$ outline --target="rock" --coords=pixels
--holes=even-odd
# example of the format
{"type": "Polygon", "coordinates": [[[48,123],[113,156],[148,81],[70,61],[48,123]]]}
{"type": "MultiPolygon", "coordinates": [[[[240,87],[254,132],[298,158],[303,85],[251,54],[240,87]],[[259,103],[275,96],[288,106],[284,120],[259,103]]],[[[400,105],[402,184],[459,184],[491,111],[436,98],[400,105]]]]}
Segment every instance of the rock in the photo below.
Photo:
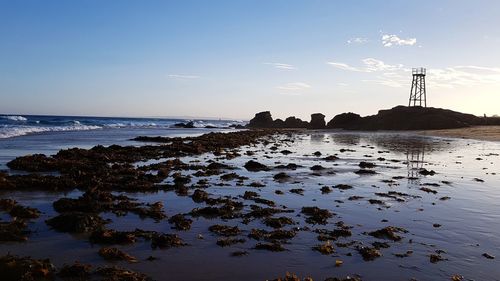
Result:
{"type": "Polygon", "coordinates": [[[326,116],[320,113],[313,113],[315,114],[311,114],[311,120],[308,127],[310,129],[324,129],[326,126],[325,120],[324,119],[325,117],[326,116]]]}
{"type": "Polygon", "coordinates": [[[281,244],[275,243],[257,243],[254,248],[258,250],[266,250],[270,251],[277,252],[285,251],[285,249],[281,244]]]}
{"type": "Polygon", "coordinates": [[[0,224],[0,241],[15,241],[20,242],[28,240],[28,239],[27,235],[31,232],[27,230],[26,231],[27,225],[27,223],[21,220],[14,220],[10,222],[5,222],[1,221],[0,224]]]}
{"type": "Polygon", "coordinates": [[[179,128],[195,128],[194,123],[193,121],[190,121],[186,123],[178,123],[174,124],[174,127],[179,128]]]}
{"type": "Polygon", "coordinates": [[[221,225],[213,225],[209,227],[209,231],[210,231],[219,235],[224,236],[235,236],[241,233],[241,231],[237,226],[231,227],[233,226],[221,225]]]}
{"type": "Polygon", "coordinates": [[[335,116],[328,124],[328,128],[339,128],[353,130],[416,130],[461,128],[476,125],[484,125],[485,119],[470,114],[466,114],[445,109],[428,107],[414,107],[399,106],[386,110],[380,110],[377,115],[362,117],[353,113],[345,113],[335,116]]]}
{"type": "Polygon", "coordinates": [[[338,128],[347,129],[351,129],[363,118],[359,115],[351,112],[347,113],[343,113],[335,116],[332,120],[328,122],[327,127],[327,128],[334,129],[338,128]]]}
{"type": "Polygon", "coordinates": [[[285,127],[285,122],[281,119],[277,119],[273,121],[273,128],[285,128],[286,126],[285,127]]]}
{"type": "Polygon", "coordinates": [[[307,122],[295,117],[296,116],[293,116],[286,118],[284,122],[284,128],[307,128],[308,126],[308,122],[307,122]]]}
{"type": "Polygon", "coordinates": [[[47,224],[56,230],[61,232],[80,233],[91,232],[102,228],[106,222],[100,217],[96,214],[85,213],[79,212],[71,212],[65,213],[50,219],[46,221],[47,224]]]}
{"type": "Polygon", "coordinates": [[[317,245],[313,247],[313,250],[317,251],[324,255],[328,255],[334,253],[335,251],[333,245],[329,242],[331,241],[327,241],[323,244],[317,245]]]}
{"type": "Polygon", "coordinates": [[[43,260],[39,259],[32,259],[29,257],[20,257],[8,254],[0,257],[0,267],[1,279],[2,281],[45,280],[54,280],[55,271],[55,266],[47,259],[43,260]]]}
{"type": "Polygon", "coordinates": [[[187,244],[183,242],[183,241],[178,235],[174,234],[156,234],[152,236],[151,243],[151,247],[154,249],[158,248],[163,249],[169,249],[167,248],[186,246],[187,244]]]}
{"type": "Polygon", "coordinates": [[[254,118],[252,118],[249,122],[247,126],[250,128],[273,128],[274,126],[273,120],[270,111],[263,111],[265,112],[256,113],[254,118]]]}
{"type": "Polygon", "coordinates": [[[266,171],[271,170],[267,166],[258,162],[251,160],[244,165],[244,166],[248,171],[255,172],[262,171],[266,171]]]}
{"type": "Polygon", "coordinates": [[[398,227],[389,226],[369,233],[367,233],[371,236],[381,239],[388,239],[394,241],[399,241],[403,238],[395,233],[407,233],[408,231],[402,228],[398,227]]]}
{"type": "Polygon", "coordinates": [[[285,217],[280,217],[276,218],[267,218],[264,220],[264,224],[270,227],[275,228],[281,228],[287,225],[292,225],[295,223],[291,218],[285,217]]]}
{"type": "Polygon", "coordinates": [[[491,255],[487,253],[483,253],[482,256],[488,259],[495,259],[495,256],[491,255]]]}
{"type": "Polygon", "coordinates": [[[321,209],[317,207],[302,207],[301,212],[307,216],[306,221],[307,223],[314,224],[323,224],[323,225],[327,224],[327,220],[333,216],[333,214],[329,211],[325,209],[321,209]]]}
{"type": "Polygon", "coordinates": [[[383,256],[382,255],[378,249],[369,247],[361,247],[357,249],[359,250],[358,251],[362,256],[365,261],[370,261],[381,256],[383,256]]]}
{"type": "Polygon", "coordinates": [[[99,250],[99,255],[105,259],[108,260],[122,260],[134,263],[138,262],[138,260],[134,257],[116,248],[112,247],[104,247],[99,250]]]}
{"type": "Polygon", "coordinates": [[[57,274],[62,280],[76,280],[74,281],[81,280],[90,280],[91,272],[91,268],[92,266],[88,264],[82,264],[77,262],[71,265],[64,265],[57,274]]]}

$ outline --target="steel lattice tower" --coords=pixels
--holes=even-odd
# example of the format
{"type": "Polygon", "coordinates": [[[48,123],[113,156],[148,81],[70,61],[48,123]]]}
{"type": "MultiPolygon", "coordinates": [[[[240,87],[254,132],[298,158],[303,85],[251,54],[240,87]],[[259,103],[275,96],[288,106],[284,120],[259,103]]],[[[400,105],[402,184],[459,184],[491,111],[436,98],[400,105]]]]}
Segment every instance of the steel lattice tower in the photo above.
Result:
{"type": "Polygon", "coordinates": [[[424,68],[413,68],[412,71],[412,76],[413,76],[411,89],[409,101],[409,106],[422,106],[426,107],[426,90],[425,83],[426,69],[424,68]]]}

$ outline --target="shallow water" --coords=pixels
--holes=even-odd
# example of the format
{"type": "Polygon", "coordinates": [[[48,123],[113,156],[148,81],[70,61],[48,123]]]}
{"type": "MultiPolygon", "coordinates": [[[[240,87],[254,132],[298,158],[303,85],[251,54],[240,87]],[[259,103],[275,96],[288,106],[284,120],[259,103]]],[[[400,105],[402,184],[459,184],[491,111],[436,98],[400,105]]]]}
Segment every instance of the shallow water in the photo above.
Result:
{"type": "MultiPolygon", "coordinates": [[[[135,215],[117,217],[113,214],[102,215],[114,221],[106,227],[121,230],[132,230],[138,228],[179,234],[190,246],[163,250],[152,250],[149,243],[139,240],[136,244],[118,247],[142,261],[136,264],[120,262],[116,264],[142,272],[158,280],[264,280],[282,276],[287,271],[321,280],[327,277],[359,274],[365,280],[449,280],[453,274],[463,275],[466,280],[500,280],[500,270],[498,266],[500,225],[500,143],[470,140],[448,139],[389,133],[359,133],[314,132],[294,136],[295,143],[284,142],[275,153],[261,146],[240,148],[243,156],[230,160],[219,161],[239,168],[235,173],[251,178],[244,182],[261,181],[267,186],[260,188],[237,186],[235,181],[225,182],[228,186],[217,186],[221,181],[218,176],[208,177],[211,186],[205,190],[214,197],[228,195],[239,197],[246,191],[256,191],[264,198],[285,206],[295,212],[275,215],[293,218],[299,227],[336,229],[335,222],[343,221],[352,228],[352,236],[337,240],[341,242],[357,241],[355,245],[345,248],[337,247],[334,255],[322,255],[310,248],[321,243],[311,231],[301,231],[284,246],[288,251],[277,253],[252,249],[258,241],[246,237],[252,228],[270,229],[256,219],[245,226],[240,219],[227,220],[195,218],[190,231],[175,231],[166,220],[157,223],[150,219],[142,219],[135,215]],[[284,183],[274,182],[273,177],[278,171],[250,172],[241,167],[251,158],[269,166],[293,162],[305,167],[285,172],[293,178],[284,183]],[[240,227],[245,243],[222,248],[214,244],[219,237],[208,231],[208,226],[219,223],[240,227]],[[327,209],[336,214],[325,226],[307,224],[300,212],[302,206],[316,206],[327,209]],[[380,250],[383,256],[372,261],[364,261],[354,247],[359,244],[368,245],[375,241],[388,242],[392,247],[380,250]],[[400,234],[405,238],[397,242],[380,239],[364,234],[386,226],[404,227],[409,233],[400,234]],[[374,175],[355,175],[360,161],[368,161],[376,164],[374,175]],[[388,191],[397,191],[419,197],[404,197],[404,203],[374,194],[388,191]],[[334,188],[330,194],[322,194],[320,189],[322,185],[333,186],[337,184],[349,184],[354,188],[342,191],[334,188]],[[434,264],[428,258],[437,250],[443,250],[442,256],[447,259],[434,264]],[[318,164],[328,168],[314,176],[309,168],[318,164]],[[421,168],[437,171],[434,176],[422,176],[417,172],[421,168]],[[237,250],[249,251],[249,256],[231,257],[230,253],[237,250]],[[333,162],[324,161],[321,157],[336,154],[340,159],[333,162]],[[409,257],[399,258],[392,254],[414,251],[409,257]],[[437,190],[437,194],[427,193],[419,189],[423,186],[437,190]],[[292,188],[304,188],[303,195],[289,193],[292,188]],[[370,204],[367,199],[378,199],[384,201],[384,205],[370,204]],[[285,156],[278,152],[286,148],[294,153],[285,156]],[[484,258],[483,252],[498,257],[492,260],[484,258]],[[151,255],[158,257],[156,261],[144,261],[151,255]],[[257,153],[253,156],[245,156],[247,149],[257,153]],[[334,266],[337,259],[344,261],[343,266],[334,266]],[[358,200],[347,200],[352,196],[363,196],[358,200]],[[323,156],[318,157],[311,155],[319,150],[323,156]],[[283,191],[284,195],[275,194],[276,189],[283,191]],[[449,200],[438,200],[449,195],[449,200]],[[403,179],[391,179],[400,175],[403,179]]],[[[52,202],[61,197],[78,197],[81,191],[65,193],[29,192],[1,193],[0,197],[13,199],[43,211],[43,215],[29,226],[33,232],[26,243],[0,243],[0,254],[11,253],[49,259],[57,266],[77,261],[99,265],[108,264],[96,253],[101,246],[89,244],[85,236],[54,232],[43,221],[58,214],[52,209],[52,202]]],[[[148,202],[162,201],[168,216],[188,212],[205,204],[196,204],[188,197],[162,191],[148,194],[135,193],[126,195],[148,202]]],[[[3,160],[27,151],[20,147],[9,150],[3,146],[2,150],[3,160]]],[[[77,139],[68,146],[97,144],[89,139],[77,139]]],[[[213,159],[214,155],[204,155],[180,160],[187,161],[213,159]]],[[[255,202],[237,198],[245,203],[245,211],[255,202]]],[[[119,138],[125,143],[138,145],[128,141],[131,136],[119,138]]],[[[43,147],[30,147],[35,152],[38,148],[44,152],[43,147]]]]}

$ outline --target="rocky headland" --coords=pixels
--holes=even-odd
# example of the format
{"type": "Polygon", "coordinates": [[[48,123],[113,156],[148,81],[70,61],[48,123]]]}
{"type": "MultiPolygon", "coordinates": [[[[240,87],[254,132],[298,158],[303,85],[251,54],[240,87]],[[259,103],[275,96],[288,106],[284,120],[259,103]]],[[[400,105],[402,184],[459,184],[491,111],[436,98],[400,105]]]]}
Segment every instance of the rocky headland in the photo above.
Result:
{"type": "Polygon", "coordinates": [[[464,128],[473,126],[492,125],[500,125],[500,117],[482,117],[441,108],[397,106],[391,109],[380,110],[377,114],[363,117],[358,114],[350,112],[336,115],[327,123],[324,121],[326,116],[320,113],[315,113],[311,115],[311,120],[307,122],[293,116],[285,119],[285,121],[279,119],[273,120],[271,113],[268,111],[257,113],[247,126],[249,128],[296,128],[319,129],[369,130],[428,130],[445,129],[464,128]]]}

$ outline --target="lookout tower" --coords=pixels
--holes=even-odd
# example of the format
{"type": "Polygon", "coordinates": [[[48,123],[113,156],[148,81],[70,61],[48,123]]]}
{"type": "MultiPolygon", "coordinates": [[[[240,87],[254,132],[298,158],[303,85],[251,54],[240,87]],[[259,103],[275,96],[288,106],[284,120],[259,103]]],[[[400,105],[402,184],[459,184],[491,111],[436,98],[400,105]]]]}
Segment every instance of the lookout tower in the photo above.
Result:
{"type": "Polygon", "coordinates": [[[426,90],[425,83],[426,69],[424,68],[413,68],[412,71],[412,76],[413,76],[411,89],[409,101],[409,106],[421,106],[426,107],[426,90]]]}

